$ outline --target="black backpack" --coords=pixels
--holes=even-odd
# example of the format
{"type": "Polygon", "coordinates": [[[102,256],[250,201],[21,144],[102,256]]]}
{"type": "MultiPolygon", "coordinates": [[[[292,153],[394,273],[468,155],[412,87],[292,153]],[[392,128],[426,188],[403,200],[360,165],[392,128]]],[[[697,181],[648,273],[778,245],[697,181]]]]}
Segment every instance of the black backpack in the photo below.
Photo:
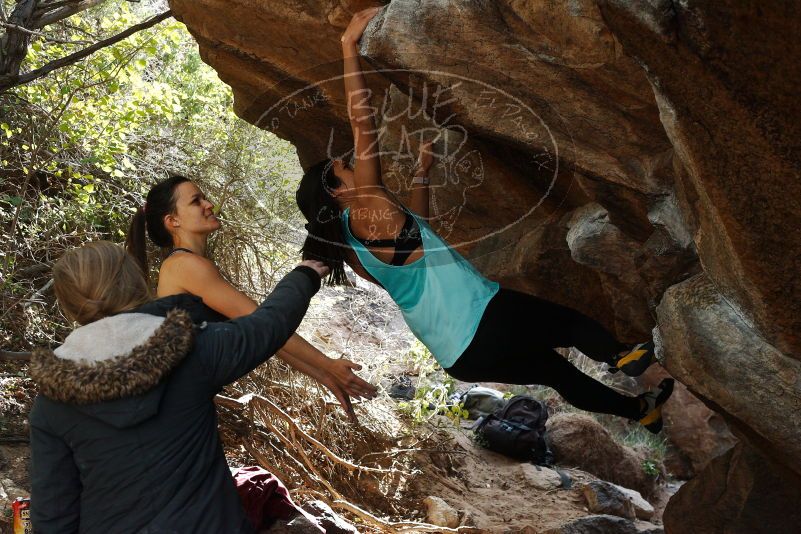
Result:
{"type": "Polygon", "coordinates": [[[529,396],[519,395],[510,399],[504,407],[478,421],[474,428],[478,443],[491,450],[520,460],[531,461],[540,465],[551,465],[553,461],[553,456],[544,439],[548,415],[546,405],[540,401],[529,396]]]}

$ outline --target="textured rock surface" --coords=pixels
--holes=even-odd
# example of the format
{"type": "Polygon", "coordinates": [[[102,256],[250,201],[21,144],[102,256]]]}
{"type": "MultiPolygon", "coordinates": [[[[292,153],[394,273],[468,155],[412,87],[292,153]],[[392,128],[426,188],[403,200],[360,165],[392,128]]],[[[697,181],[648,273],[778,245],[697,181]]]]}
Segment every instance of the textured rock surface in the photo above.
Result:
{"type": "Polygon", "coordinates": [[[594,513],[615,515],[629,518],[650,519],[655,511],[653,506],[641,496],[639,492],[604,481],[591,481],[582,487],[582,491],[587,501],[590,511],[594,513]]]}
{"type": "Polygon", "coordinates": [[[664,530],[662,528],[647,522],[637,521],[611,515],[595,515],[580,518],[556,528],[550,529],[541,534],[663,534],[664,530]]]}
{"type": "Polygon", "coordinates": [[[682,170],[675,183],[687,201],[688,218],[697,224],[696,240],[702,264],[720,292],[743,312],[760,335],[786,353],[801,354],[801,280],[798,276],[801,233],[792,230],[801,227],[801,146],[797,141],[801,132],[801,101],[793,94],[793,80],[801,80],[801,41],[792,37],[801,26],[801,7],[796,3],[745,3],[734,0],[715,2],[630,2],[622,0],[601,1],[603,17],[628,54],[642,63],[653,88],[660,116],[682,170]],[[770,71],[769,77],[756,74],[770,71]]]}
{"type": "MultiPolygon", "coordinates": [[[[361,48],[377,71],[368,77],[381,128],[382,165],[388,186],[403,197],[420,132],[446,131],[439,148],[443,158],[432,174],[432,224],[486,273],[506,285],[576,308],[602,322],[626,342],[645,339],[656,325],[665,367],[725,419],[740,439],[787,470],[799,473],[798,407],[801,400],[797,365],[801,355],[801,158],[801,103],[794,85],[801,77],[801,6],[796,2],[613,0],[462,2],[393,0],[367,28],[361,48]]],[[[353,0],[270,1],[170,0],[171,7],[198,40],[202,56],[234,90],[236,111],[245,119],[294,142],[304,166],[352,148],[341,84],[339,37],[353,12],[376,2],[353,0]]],[[[703,443],[704,451],[725,450],[724,432],[719,443],[703,443]]],[[[688,461],[696,471],[714,451],[688,461]]]]}
{"type": "Polygon", "coordinates": [[[668,503],[663,518],[666,531],[672,534],[767,534],[797,532],[801,521],[801,492],[798,477],[777,465],[742,442],[711,462],[699,477],[684,484],[668,503]]]}
{"type": "Polygon", "coordinates": [[[698,275],[669,289],[658,309],[660,344],[666,355],[667,370],[700,397],[714,403],[741,435],[791,470],[801,475],[801,428],[797,414],[801,413],[801,362],[783,354],[753,333],[748,324],[738,312],[716,289],[705,275],[698,275]]]}
{"type": "Polygon", "coordinates": [[[593,474],[604,480],[610,481],[625,487],[635,489],[644,495],[650,495],[654,488],[654,480],[646,474],[642,467],[643,459],[632,449],[616,442],[609,432],[590,416],[572,413],[560,413],[548,420],[546,438],[558,464],[566,466],[574,466],[593,474]]]}

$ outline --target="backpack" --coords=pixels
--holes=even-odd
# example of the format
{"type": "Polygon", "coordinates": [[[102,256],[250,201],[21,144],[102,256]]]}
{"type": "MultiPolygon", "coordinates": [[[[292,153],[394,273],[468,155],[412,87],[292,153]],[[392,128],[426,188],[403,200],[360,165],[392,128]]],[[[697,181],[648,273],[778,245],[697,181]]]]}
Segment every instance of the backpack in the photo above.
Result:
{"type": "Polygon", "coordinates": [[[540,465],[551,465],[553,461],[553,456],[544,439],[546,429],[545,425],[548,417],[546,405],[540,401],[529,396],[519,395],[510,399],[504,407],[478,421],[474,427],[478,443],[491,450],[520,460],[531,461],[540,465]]]}

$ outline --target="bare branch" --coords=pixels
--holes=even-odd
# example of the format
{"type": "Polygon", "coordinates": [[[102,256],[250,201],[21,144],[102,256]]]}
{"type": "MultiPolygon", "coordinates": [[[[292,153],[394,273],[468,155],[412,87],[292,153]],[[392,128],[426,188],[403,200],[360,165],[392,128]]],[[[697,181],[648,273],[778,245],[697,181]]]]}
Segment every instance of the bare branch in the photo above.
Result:
{"type": "Polygon", "coordinates": [[[0,22],[0,27],[2,27],[24,33],[33,36],[37,36],[47,41],[62,44],[71,44],[75,45],[80,44],[90,44],[86,41],[73,41],[54,38],[48,36],[40,32],[35,31],[16,25],[4,22],[0,22]]]}
{"type": "Polygon", "coordinates": [[[33,29],[39,29],[69,17],[77,13],[103,3],[106,0],[85,0],[77,2],[59,2],[49,5],[42,5],[37,8],[36,17],[31,27],[33,29]],[[49,9],[54,9],[48,13],[46,12],[39,16],[39,12],[49,9]]]}
{"type": "Polygon", "coordinates": [[[100,41],[89,47],[49,63],[40,68],[22,75],[6,75],[0,76],[0,93],[17,86],[25,84],[42,77],[57,69],[73,64],[101,49],[112,45],[140,31],[151,27],[172,16],[171,9],[165,12],[141,23],[133,26],[114,36],[100,41]]]}

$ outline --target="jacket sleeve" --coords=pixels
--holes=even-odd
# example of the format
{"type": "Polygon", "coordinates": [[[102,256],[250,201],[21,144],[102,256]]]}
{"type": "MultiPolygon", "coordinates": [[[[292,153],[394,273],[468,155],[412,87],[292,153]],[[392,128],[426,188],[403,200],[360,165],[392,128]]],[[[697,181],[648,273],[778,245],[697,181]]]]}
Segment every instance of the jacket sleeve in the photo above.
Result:
{"type": "Polygon", "coordinates": [[[232,382],[243,376],[265,361],[284,345],[300,324],[312,297],[319,289],[321,284],[319,274],[309,267],[299,266],[284,277],[261,305],[252,314],[222,323],[211,323],[196,339],[195,351],[200,359],[200,364],[215,394],[223,386],[232,382]]]}
{"type": "Polygon", "coordinates": [[[78,532],[80,520],[80,500],[82,488],[79,472],[71,450],[61,438],[51,433],[44,421],[42,411],[46,408],[41,405],[41,398],[37,398],[30,416],[31,464],[30,468],[31,484],[31,520],[34,531],[38,534],[69,534],[78,532]]]}

